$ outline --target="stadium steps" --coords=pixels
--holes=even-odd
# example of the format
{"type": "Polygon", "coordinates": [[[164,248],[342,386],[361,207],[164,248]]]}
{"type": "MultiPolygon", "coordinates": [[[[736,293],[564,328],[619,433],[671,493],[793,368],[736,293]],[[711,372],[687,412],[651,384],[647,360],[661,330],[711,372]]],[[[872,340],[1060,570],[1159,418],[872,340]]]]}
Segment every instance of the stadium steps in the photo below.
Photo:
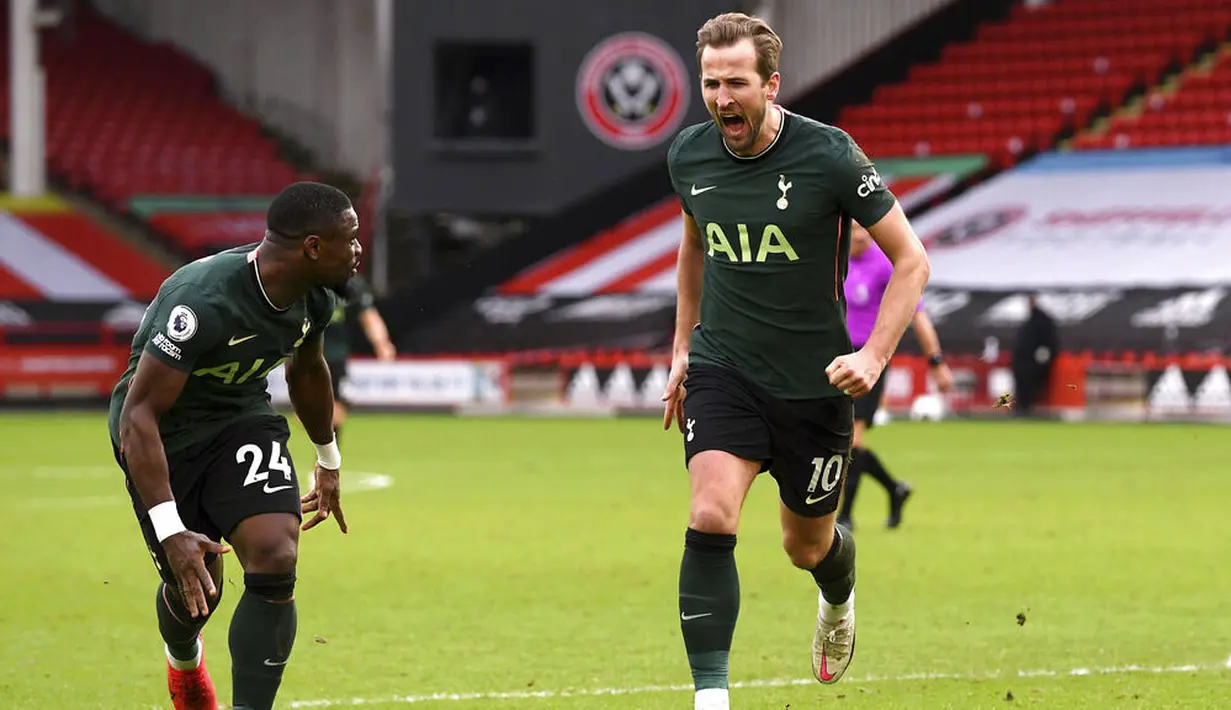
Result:
{"type": "Polygon", "coordinates": [[[1209,51],[1201,53],[1188,64],[1164,76],[1155,84],[1132,96],[1121,106],[1102,116],[1095,118],[1087,128],[1058,143],[1058,149],[1066,151],[1074,150],[1074,143],[1080,139],[1101,136],[1107,133],[1118,119],[1139,119],[1148,107],[1151,97],[1171,98],[1181,90],[1186,80],[1194,76],[1207,75],[1216,67],[1221,59],[1231,55],[1231,41],[1227,41],[1209,51]]]}

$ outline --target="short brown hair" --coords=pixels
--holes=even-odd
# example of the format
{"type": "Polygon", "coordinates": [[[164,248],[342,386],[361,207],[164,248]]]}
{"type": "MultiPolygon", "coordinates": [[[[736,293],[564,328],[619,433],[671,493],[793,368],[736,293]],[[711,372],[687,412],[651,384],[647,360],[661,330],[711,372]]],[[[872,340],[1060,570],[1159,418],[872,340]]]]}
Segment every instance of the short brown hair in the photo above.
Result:
{"type": "Polygon", "coordinates": [[[731,46],[746,38],[753,42],[757,57],[757,70],[762,79],[766,81],[778,70],[782,41],[771,27],[764,20],[736,12],[717,15],[704,23],[697,33],[697,60],[700,68],[702,52],[708,46],[718,48],[731,46]]]}

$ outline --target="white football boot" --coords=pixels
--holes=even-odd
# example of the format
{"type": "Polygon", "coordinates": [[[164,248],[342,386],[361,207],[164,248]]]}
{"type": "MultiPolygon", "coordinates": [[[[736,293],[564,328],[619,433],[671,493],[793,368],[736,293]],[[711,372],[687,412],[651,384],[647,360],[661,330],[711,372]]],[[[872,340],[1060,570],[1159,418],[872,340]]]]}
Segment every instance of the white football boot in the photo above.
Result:
{"type": "Polygon", "coordinates": [[[841,605],[832,605],[825,601],[824,596],[818,595],[819,608],[816,630],[812,646],[812,663],[813,675],[821,684],[835,684],[843,675],[852,660],[855,644],[855,624],[854,593],[853,589],[849,599],[841,605]]]}

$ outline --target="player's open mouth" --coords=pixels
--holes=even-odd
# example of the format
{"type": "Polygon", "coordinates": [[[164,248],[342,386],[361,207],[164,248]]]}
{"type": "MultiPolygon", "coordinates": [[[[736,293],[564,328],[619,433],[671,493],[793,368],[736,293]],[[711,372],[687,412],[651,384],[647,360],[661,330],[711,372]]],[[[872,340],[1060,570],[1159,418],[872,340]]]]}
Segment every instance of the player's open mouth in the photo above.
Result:
{"type": "Polygon", "coordinates": [[[719,118],[724,131],[728,135],[737,135],[742,134],[747,123],[741,115],[720,115],[719,118]]]}

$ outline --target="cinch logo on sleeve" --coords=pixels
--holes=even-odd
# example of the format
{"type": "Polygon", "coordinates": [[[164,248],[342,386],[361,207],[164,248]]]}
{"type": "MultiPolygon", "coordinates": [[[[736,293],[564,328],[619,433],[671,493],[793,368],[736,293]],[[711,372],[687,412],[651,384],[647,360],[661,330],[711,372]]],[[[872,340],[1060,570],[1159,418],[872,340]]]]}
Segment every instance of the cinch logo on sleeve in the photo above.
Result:
{"type": "Polygon", "coordinates": [[[872,169],[871,172],[862,176],[860,185],[857,189],[857,194],[861,197],[865,198],[870,196],[879,188],[884,186],[884,182],[875,169],[872,169]]]}

